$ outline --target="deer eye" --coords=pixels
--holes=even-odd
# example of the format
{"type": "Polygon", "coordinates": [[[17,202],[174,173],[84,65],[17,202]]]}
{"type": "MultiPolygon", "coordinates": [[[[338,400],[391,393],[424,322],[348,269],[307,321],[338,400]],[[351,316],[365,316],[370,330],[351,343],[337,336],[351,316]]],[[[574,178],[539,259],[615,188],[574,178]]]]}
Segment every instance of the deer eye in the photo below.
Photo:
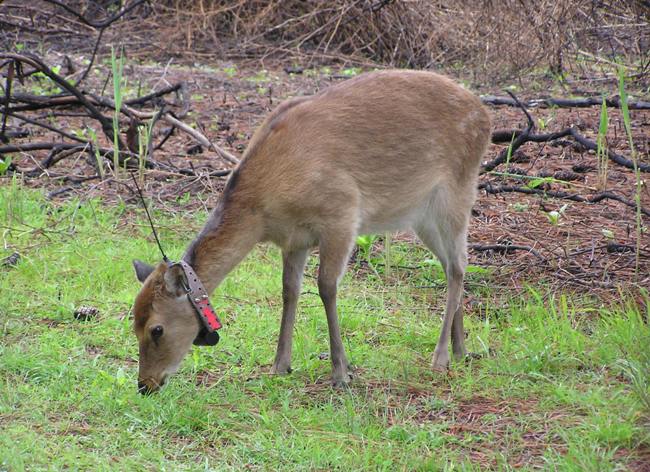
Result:
{"type": "Polygon", "coordinates": [[[156,341],[162,336],[163,332],[163,327],[159,325],[155,326],[151,329],[151,335],[153,340],[156,341]]]}

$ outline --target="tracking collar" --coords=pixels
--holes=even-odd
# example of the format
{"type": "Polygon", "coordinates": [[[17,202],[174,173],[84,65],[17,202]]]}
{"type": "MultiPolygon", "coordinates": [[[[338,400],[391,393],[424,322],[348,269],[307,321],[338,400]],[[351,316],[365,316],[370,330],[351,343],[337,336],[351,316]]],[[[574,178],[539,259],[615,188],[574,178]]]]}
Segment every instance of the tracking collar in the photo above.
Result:
{"type": "Polygon", "coordinates": [[[182,269],[185,276],[185,288],[187,296],[195,311],[200,321],[202,327],[197,336],[193,342],[194,345],[205,345],[212,346],[217,344],[220,338],[217,331],[223,326],[210,302],[208,294],[202,283],[193,269],[188,263],[183,260],[176,262],[172,262],[165,258],[169,269],[170,267],[178,266],[182,269]]]}

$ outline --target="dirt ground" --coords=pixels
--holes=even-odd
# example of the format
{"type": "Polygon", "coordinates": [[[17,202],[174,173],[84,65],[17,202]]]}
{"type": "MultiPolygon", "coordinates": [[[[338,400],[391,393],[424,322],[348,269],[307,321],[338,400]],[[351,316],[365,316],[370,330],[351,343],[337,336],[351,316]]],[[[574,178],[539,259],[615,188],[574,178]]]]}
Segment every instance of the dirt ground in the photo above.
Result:
{"type": "MultiPolygon", "coordinates": [[[[650,218],[643,215],[637,267],[635,209],[610,198],[593,204],[520,193],[491,194],[480,190],[470,228],[470,264],[494,268],[494,284],[510,291],[524,290],[525,284],[541,282],[556,290],[561,289],[607,298],[618,298],[621,290],[643,302],[642,289],[650,287],[650,238],[647,233],[650,218]]],[[[359,72],[355,69],[304,69],[278,64],[251,64],[243,68],[230,63],[191,66],[128,61],[125,71],[132,96],[181,82],[186,83],[190,109],[182,121],[195,124],[211,141],[240,156],[256,127],[271,110],[287,97],[310,94],[359,72]]],[[[201,148],[189,135],[176,132],[153,155],[153,159],[165,167],[147,170],[145,191],[160,208],[173,212],[213,206],[228,177],[209,177],[209,172],[232,168],[211,150],[201,148]],[[196,175],[183,175],[181,169],[192,169],[196,175]]],[[[569,138],[546,143],[526,143],[511,157],[509,173],[523,177],[483,174],[480,183],[524,187],[536,177],[548,178],[537,188],[591,197],[598,192],[597,156],[569,138]]],[[[129,180],[97,179],[96,163],[86,154],[74,154],[24,180],[27,185],[46,189],[52,199],[100,197],[108,201],[122,200],[138,206],[129,180]]],[[[595,142],[600,118],[600,107],[585,108],[535,108],[530,110],[539,133],[557,131],[572,126],[595,142]]],[[[641,162],[650,163],[650,111],[632,110],[631,115],[634,144],[641,162]]],[[[633,202],[635,185],[634,171],[609,161],[606,189],[633,202]]],[[[627,158],[631,155],[619,109],[609,109],[610,125],[606,139],[611,149],[627,158]]],[[[489,106],[496,130],[523,129],[527,119],[519,108],[489,106]]],[[[54,118],[58,126],[70,132],[81,132],[89,125],[95,126],[101,144],[108,146],[96,124],[87,119],[79,108],[71,108],[54,118]]],[[[49,151],[21,152],[13,156],[15,167],[21,171],[38,170],[49,151]]],[[[60,140],[58,136],[38,128],[29,128],[29,135],[12,143],[60,140]]],[[[83,87],[102,89],[111,68],[105,64],[83,87]]],[[[166,107],[180,113],[182,109],[180,97],[170,94],[163,97],[166,107]]],[[[642,172],[641,205],[650,210],[650,189],[642,172]]],[[[491,160],[506,147],[506,143],[490,145],[485,161],[491,160]]],[[[154,143],[159,142],[168,129],[160,123],[154,130],[154,143]]],[[[540,97],[523,90],[517,92],[521,99],[540,97]]],[[[32,118],[47,119],[48,111],[31,113],[32,118]]],[[[479,90],[483,94],[504,95],[503,90],[479,90]]],[[[495,172],[505,172],[505,164],[495,168],[495,172]]],[[[54,64],[61,61],[61,56],[51,58],[54,64]]],[[[612,81],[610,89],[615,93],[617,85],[612,81]]]]}

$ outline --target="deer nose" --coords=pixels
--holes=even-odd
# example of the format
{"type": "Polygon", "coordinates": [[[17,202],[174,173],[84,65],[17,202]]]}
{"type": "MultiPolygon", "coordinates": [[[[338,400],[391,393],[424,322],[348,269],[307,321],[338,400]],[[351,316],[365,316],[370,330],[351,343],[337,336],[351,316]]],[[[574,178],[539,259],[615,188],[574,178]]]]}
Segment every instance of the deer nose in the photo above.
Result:
{"type": "Polygon", "coordinates": [[[138,381],[138,391],[140,394],[147,395],[151,394],[153,391],[147,384],[141,381],[138,381]]]}

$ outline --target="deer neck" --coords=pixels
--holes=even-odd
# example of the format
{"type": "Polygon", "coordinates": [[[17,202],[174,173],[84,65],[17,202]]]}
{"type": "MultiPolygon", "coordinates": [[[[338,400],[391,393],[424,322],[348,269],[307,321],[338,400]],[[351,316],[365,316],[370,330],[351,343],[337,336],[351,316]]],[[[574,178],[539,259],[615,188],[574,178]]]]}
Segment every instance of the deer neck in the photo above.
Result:
{"type": "Polygon", "coordinates": [[[220,284],[227,275],[253,248],[261,240],[262,226],[255,212],[230,202],[224,197],[213,211],[209,219],[197,237],[188,247],[183,258],[187,262],[192,266],[208,292],[212,293],[220,284]]]}

